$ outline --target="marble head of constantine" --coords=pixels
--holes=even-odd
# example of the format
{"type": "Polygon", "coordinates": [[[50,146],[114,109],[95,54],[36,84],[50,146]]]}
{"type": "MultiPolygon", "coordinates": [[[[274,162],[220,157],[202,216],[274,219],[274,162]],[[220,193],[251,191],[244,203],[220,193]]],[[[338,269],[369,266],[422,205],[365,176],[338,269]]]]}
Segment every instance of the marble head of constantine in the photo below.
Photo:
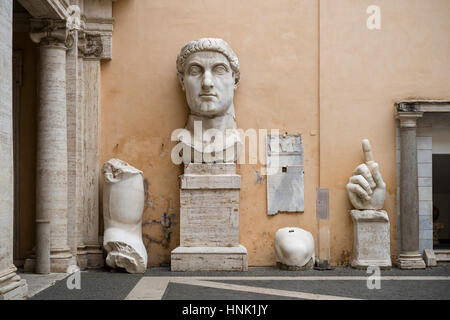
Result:
{"type": "Polygon", "coordinates": [[[239,60],[231,48],[224,40],[216,38],[203,38],[189,42],[183,46],[177,58],[177,64],[178,77],[182,89],[185,93],[190,112],[185,129],[191,134],[189,139],[181,137],[179,140],[202,154],[211,147],[216,151],[229,149],[239,140],[235,118],[234,105],[234,93],[240,80],[239,60]],[[194,132],[195,127],[201,125],[202,132],[206,132],[212,129],[220,133],[223,138],[213,143],[211,137],[199,136],[194,132]]]}
{"type": "Polygon", "coordinates": [[[214,117],[221,116],[227,113],[234,113],[234,110],[229,110],[233,105],[234,90],[237,88],[240,78],[239,63],[238,58],[231,48],[224,40],[215,38],[202,38],[200,39],[191,41],[184,46],[178,56],[177,63],[178,78],[182,88],[186,95],[187,102],[191,111],[191,114],[204,117],[214,117]]]}

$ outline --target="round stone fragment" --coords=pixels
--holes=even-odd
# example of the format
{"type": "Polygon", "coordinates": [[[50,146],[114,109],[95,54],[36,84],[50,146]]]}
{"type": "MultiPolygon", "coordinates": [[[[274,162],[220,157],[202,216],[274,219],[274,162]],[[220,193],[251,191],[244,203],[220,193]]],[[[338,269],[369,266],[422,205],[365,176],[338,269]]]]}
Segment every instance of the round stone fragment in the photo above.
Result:
{"type": "Polygon", "coordinates": [[[277,265],[280,269],[289,270],[305,270],[312,269],[315,261],[314,244],[314,239],[311,233],[302,229],[295,227],[287,227],[278,230],[275,235],[275,248],[277,265]]]}

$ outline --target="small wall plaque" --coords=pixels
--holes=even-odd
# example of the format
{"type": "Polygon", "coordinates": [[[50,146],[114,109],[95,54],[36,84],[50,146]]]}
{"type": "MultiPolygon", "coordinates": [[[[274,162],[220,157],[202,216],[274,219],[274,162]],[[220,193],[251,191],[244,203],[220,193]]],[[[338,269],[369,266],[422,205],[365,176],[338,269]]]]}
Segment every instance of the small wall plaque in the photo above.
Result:
{"type": "Polygon", "coordinates": [[[317,201],[316,205],[317,219],[322,220],[328,220],[329,218],[329,190],[327,189],[319,189],[321,188],[317,189],[317,201]]]}

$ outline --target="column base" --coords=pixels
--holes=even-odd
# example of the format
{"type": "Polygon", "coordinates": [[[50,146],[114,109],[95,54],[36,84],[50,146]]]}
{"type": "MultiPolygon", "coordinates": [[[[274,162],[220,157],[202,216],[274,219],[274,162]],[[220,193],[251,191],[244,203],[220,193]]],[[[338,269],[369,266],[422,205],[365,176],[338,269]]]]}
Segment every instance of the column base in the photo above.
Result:
{"type": "Polygon", "coordinates": [[[246,248],[241,245],[234,247],[178,247],[171,252],[171,271],[248,271],[248,258],[246,248]]]}
{"type": "Polygon", "coordinates": [[[98,245],[86,245],[87,259],[87,268],[92,269],[98,269],[103,267],[104,265],[104,261],[103,252],[100,246],[98,245]]]}
{"type": "Polygon", "coordinates": [[[87,269],[88,265],[88,260],[86,246],[82,245],[84,246],[78,246],[77,249],[77,264],[80,269],[83,270],[87,269]]]}
{"type": "Polygon", "coordinates": [[[400,254],[397,261],[397,267],[401,269],[425,269],[426,267],[425,263],[421,256],[417,253],[418,254],[400,254]]]}
{"type": "Polygon", "coordinates": [[[70,252],[70,248],[63,248],[59,249],[51,249],[50,260],[50,272],[53,273],[66,273],[69,266],[74,264],[75,263],[74,258],[70,252]]]}
{"type": "Polygon", "coordinates": [[[0,300],[24,300],[26,297],[28,291],[28,287],[26,281],[26,280],[20,278],[20,276],[16,274],[17,268],[13,265],[7,269],[0,272],[0,300]]]}
{"type": "MultiPolygon", "coordinates": [[[[74,265],[76,262],[74,257],[70,253],[69,249],[52,249],[50,256],[50,273],[66,273],[67,269],[70,265],[74,265]]],[[[35,273],[36,258],[34,254],[32,257],[25,260],[24,268],[24,272],[29,273],[35,273]]]]}
{"type": "Polygon", "coordinates": [[[35,271],[35,265],[36,259],[35,255],[33,255],[29,258],[27,258],[25,259],[24,268],[24,272],[27,273],[34,273],[35,271]]]}

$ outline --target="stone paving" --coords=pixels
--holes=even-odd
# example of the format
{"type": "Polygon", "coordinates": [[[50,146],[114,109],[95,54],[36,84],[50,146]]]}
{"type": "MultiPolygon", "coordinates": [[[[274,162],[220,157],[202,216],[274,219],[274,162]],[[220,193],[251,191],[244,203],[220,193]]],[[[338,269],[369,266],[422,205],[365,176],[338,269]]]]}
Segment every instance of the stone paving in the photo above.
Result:
{"type": "Polygon", "coordinates": [[[57,282],[62,280],[68,276],[68,274],[62,273],[54,273],[46,275],[42,275],[29,273],[24,273],[20,270],[18,273],[22,279],[26,280],[28,287],[28,291],[26,297],[30,298],[36,295],[40,292],[56,284],[57,282]]]}
{"type": "Polygon", "coordinates": [[[112,272],[107,269],[82,271],[79,278],[80,289],[69,289],[67,283],[75,284],[75,280],[69,276],[30,298],[34,300],[191,300],[290,300],[294,299],[323,300],[371,299],[382,300],[413,300],[417,299],[434,300],[450,300],[450,266],[421,270],[381,270],[379,288],[366,271],[347,268],[338,268],[328,271],[283,271],[273,267],[251,268],[246,272],[170,272],[169,268],[152,268],[142,275],[135,275],[122,272],[112,272]]]}

